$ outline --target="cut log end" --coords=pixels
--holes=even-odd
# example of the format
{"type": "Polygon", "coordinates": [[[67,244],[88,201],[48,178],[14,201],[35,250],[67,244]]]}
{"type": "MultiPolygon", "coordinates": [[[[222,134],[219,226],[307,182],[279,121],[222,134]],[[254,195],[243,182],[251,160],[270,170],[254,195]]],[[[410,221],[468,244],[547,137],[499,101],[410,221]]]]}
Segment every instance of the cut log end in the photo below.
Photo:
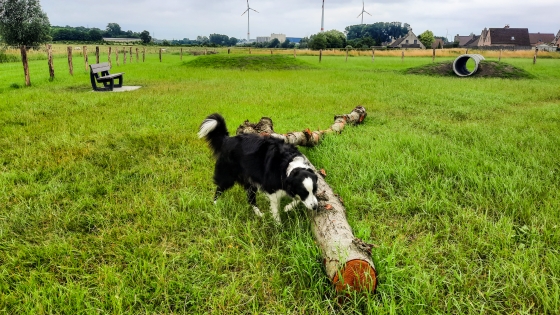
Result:
{"type": "Polygon", "coordinates": [[[334,284],[337,292],[348,292],[349,290],[359,292],[370,293],[374,293],[377,287],[377,277],[375,269],[366,261],[362,260],[351,260],[345,264],[345,266],[335,276],[332,283],[334,284]]]}

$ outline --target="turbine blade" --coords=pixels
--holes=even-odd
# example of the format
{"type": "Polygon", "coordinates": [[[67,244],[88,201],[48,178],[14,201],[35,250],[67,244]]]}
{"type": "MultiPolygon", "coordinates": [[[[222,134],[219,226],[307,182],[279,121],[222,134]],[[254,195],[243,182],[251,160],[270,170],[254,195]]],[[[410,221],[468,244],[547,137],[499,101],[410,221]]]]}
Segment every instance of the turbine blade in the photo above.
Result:
{"type": "Polygon", "coordinates": [[[259,12],[258,11],[251,8],[250,9],[258,13],[261,13],[259,12]]]}
{"type": "Polygon", "coordinates": [[[362,15],[364,14],[362,13],[361,13],[356,17],[358,18],[362,15]]]}
{"type": "Polygon", "coordinates": [[[371,16],[372,16],[369,12],[365,11],[364,12],[366,13],[371,16]]]}
{"type": "Polygon", "coordinates": [[[242,16],[250,10],[248,9],[245,11],[244,11],[242,15],[240,16],[242,16]]]}

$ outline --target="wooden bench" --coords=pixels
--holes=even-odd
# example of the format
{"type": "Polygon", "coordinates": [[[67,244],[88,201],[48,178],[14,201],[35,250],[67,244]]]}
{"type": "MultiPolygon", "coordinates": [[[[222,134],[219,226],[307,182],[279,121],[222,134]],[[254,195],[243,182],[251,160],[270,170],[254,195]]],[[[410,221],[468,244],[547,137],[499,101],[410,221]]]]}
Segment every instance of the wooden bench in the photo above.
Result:
{"type": "Polygon", "coordinates": [[[113,87],[122,87],[123,79],[123,73],[110,74],[109,71],[111,67],[107,61],[103,63],[95,64],[90,65],[90,77],[92,86],[94,91],[113,91],[113,87]],[[119,78],[118,84],[114,85],[114,79],[119,78]],[[104,87],[98,87],[96,83],[102,83],[104,87]]]}

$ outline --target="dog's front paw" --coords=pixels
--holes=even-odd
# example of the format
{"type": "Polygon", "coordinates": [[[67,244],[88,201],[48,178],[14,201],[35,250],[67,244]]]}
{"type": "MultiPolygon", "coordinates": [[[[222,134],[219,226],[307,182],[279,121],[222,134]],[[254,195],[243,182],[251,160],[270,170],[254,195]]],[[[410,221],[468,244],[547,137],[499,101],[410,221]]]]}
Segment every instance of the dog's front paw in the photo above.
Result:
{"type": "Polygon", "coordinates": [[[263,214],[258,207],[254,206],[253,207],[253,208],[255,215],[259,216],[257,217],[261,217],[265,216],[263,214]]]}

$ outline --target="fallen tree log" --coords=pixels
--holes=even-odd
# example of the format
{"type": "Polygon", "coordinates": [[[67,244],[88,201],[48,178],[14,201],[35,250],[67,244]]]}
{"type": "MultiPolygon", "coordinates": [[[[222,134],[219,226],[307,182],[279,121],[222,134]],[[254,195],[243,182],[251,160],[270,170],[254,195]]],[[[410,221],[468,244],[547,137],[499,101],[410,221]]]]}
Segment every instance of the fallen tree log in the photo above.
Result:
{"type": "Polygon", "coordinates": [[[313,147],[319,143],[323,135],[334,132],[339,134],[344,129],[345,125],[349,123],[353,125],[359,124],[366,118],[367,114],[365,108],[361,106],[357,106],[350,114],[338,115],[334,117],[334,123],[329,128],[325,130],[311,131],[309,128],[302,131],[283,134],[274,133],[272,120],[267,117],[262,117],[258,123],[251,123],[247,120],[237,128],[236,134],[253,133],[257,133],[264,136],[269,136],[281,139],[288,143],[301,146],[313,147]]]}
{"type": "MultiPolygon", "coordinates": [[[[326,175],[324,170],[318,171],[308,159],[304,156],[307,162],[318,175],[318,195],[319,205],[318,210],[308,210],[313,234],[322,254],[323,262],[326,273],[338,292],[346,292],[350,290],[361,292],[374,292],[377,286],[377,276],[374,264],[371,258],[372,245],[365,243],[354,236],[351,228],[347,221],[346,212],[342,199],[336,194],[324,179],[326,175]]],[[[272,120],[264,116],[256,125],[246,120],[237,130],[237,134],[248,133],[257,133],[263,135],[282,139],[287,143],[304,146],[316,146],[324,134],[332,132],[341,132],[346,124],[360,124],[367,115],[365,108],[358,106],[350,114],[335,116],[333,125],[327,130],[310,132],[308,128],[301,132],[295,132],[284,134],[278,134],[274,132],[272,120]]]]}

